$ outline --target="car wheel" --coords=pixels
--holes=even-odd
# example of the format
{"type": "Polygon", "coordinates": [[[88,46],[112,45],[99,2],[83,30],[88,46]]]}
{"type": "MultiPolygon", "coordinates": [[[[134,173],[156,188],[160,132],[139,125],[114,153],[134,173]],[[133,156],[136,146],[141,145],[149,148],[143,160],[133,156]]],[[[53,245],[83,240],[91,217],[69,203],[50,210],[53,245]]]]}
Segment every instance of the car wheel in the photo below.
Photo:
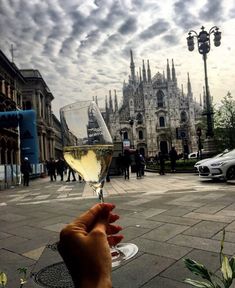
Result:
{"type": "Polygon", "coordinates": [[[229,168],[226,175],[227,180],[235,180],[235,166],[233,166],[229,168]]]}

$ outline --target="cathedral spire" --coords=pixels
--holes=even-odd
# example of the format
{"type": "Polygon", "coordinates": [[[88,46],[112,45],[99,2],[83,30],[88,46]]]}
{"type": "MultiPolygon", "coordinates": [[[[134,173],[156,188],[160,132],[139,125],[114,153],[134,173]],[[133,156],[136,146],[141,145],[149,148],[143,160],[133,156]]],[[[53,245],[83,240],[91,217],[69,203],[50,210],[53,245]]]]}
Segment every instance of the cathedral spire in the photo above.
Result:
{"type": "Polygon", "coordinates": [[[113,105],[111,93],[111,90],[109,90],[109,108],[110,112],[113,112],[113,105]]]}
{"type": "Polygon", "coordinates": [[[171,79],[170,72],[169,61],[167,58],[167,81],[170,81],[171,79]]]}
{"type": "Polygon", "coordinates": [[[130,51],[130,57],[131,59],[130,64],[131,76],[131,80],[134,85],[136,82],[135,69],[135,65],[133,59],[133,54],[131,49],[130,51]]]}
{"type": "Polygon", "coordinates": [[[107,114],[108,111],[108,98],[106,94],[105,99],[105,108],[107,114]]]}
{"type": "Polygon", "coordinates": [[[181,84],[181,93],[182,97],[184,97],[183,84],[181,84]]]}
{"type": "Polygon", "coordinates": [[[141,84],[142,80],[141,68],[139,68],[139,72],[140,82],[141,84]]]}
{"type": "Polygon", "coordinates": [[[177,82],[176,74],[174,64],[173,58],[172,60],[172,81],[177,82]]]}
{"type": "Polygon", "coordinates": [[[190,80],[189,73],[187,73],[188,77],[187,88],[188,86],[188,96],[192,95],[192,91],[191,84],[190,80]]]}
{"type": "Polygon", "coordinates": [[[165,80],[165,71],[163,69],[163,80],[165,83],[166,78],[165,80]]]}
{"type": "Polygon", "coordinates": [[[115,97],[114,101],[115,99],[115,112],[118,112],[118,104],[116,92],[116,88],[114,91],[115,97]]]}
{"type": "Polygon", "coordinates": [[[143,82],[146,83],[147,82],[146,71],[145,67],[144,60],[142,60],[143,62],[142,75],[143,73],[143,82]]]}
{"type": "Polygon", "coordinates": [[[147,60],[147,69],[148,81],[150,84],[151,80],[151,71],[149,63],[149,60],[147,60]]]}
{"type": "Polygon", "coordinates": [[[96,95],[95,97],[95,102],[98,107],[98,99],[96,95]]]}
{"type": "Polygon", "coordinates": [[[200,106],[202,106],[202,97],[200,93],[200,106]]]}

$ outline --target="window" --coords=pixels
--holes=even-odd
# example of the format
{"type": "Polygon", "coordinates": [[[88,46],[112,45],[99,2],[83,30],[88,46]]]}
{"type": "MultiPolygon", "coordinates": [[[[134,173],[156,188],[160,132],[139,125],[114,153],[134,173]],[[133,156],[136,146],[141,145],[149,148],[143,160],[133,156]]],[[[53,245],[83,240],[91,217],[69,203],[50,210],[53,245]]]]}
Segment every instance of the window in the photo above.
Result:
{"type": "Polygon", "coordinates": [[[164,117],[160,117],[159,119],[159,123],[160,127],[165,127],[165,121],[164,117]]]}
{"type": "Polygon", "coordinates": [[[164,107],[164,95],[162,91],[158,91],[157,96],[157,107],[164,107]]]}
{"type": "Polygon", "coordinates": [[[123,136],[124,140],[127,140],[128,138],[128,133],[126,132],[124,132],[123,136]]]}
{"type": "Polygon", "coordinates": [[[143,131],[141,129],[139,132],[139,139],[142,140],[143,138],[143,131]]]}
{"type": "Polygon", "coordinates": [[[185,111],[182,111],[181,114],[181,122],[186,122],[187,120],[187,115],[185,111]]]}

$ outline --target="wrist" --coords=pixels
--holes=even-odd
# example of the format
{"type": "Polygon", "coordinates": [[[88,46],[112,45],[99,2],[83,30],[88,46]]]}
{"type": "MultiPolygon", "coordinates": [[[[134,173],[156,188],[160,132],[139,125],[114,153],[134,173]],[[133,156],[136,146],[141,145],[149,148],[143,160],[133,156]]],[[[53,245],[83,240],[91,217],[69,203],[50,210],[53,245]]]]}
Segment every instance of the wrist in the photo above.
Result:
{"type": "Polygon", "coordinates": [[[84,279],[79,282],[79,286],[75,286],[75,288],[79,287],[80,288],[88,288],[86,287],[93,288],[112,288],[112,283],[111,278],[107,277],[93,280],[95,279],[84,279]]]}

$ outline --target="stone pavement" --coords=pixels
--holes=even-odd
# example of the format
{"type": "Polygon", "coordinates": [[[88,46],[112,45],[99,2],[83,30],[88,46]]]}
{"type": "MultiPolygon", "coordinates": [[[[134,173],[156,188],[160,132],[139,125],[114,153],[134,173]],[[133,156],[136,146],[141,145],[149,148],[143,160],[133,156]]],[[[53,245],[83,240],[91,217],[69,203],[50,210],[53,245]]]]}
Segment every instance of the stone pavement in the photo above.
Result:
{"type": "MultiPolygon", "coordinates": [[[[138,255],[113,270],[113,288],[121,287],[134,288],[140,287],[147,288],[159,287],[164,288],[192,287],[181,282],[186,277],[194,278],[184,267],[182,258],[192,258],[207,265],[213,271],[217,271],[219,267],[219,253],[222,230],[226,229],[225,253],[229,255],[235,254],[235,186],[224,183],[200,182],[198,176],[190,174],[170,174],[163,176],[148,172],[144,178],[137,180],[133,174],[131,179],[126,181],[119,177],[111,178],[111,182],[105,184],[105,200],[116,204],[115,212],[121,216],[119,223],[123,228],[124,242],[135,243],[139,248],[138,255]]],[[[50,182],[47,178],[30,182],[30,187],[18,187],[8,190],[0,191],[0,270],[8,273],[10,288],[18,288],[19,278],[15,269],[22,267],[28,267],[28,271],[34,272],[34,278],[32,276],[24,287],[42,287],[32,279],[36,278],[41,283],[48,283],[46,287],[66,288],[71,287],[61,259],[53,245],[58,239],[59,230],[77,215],[86,210],[92,205],[97,202],[97,198],[89,187],[83,183],[73,182],[50,182]]]]}

